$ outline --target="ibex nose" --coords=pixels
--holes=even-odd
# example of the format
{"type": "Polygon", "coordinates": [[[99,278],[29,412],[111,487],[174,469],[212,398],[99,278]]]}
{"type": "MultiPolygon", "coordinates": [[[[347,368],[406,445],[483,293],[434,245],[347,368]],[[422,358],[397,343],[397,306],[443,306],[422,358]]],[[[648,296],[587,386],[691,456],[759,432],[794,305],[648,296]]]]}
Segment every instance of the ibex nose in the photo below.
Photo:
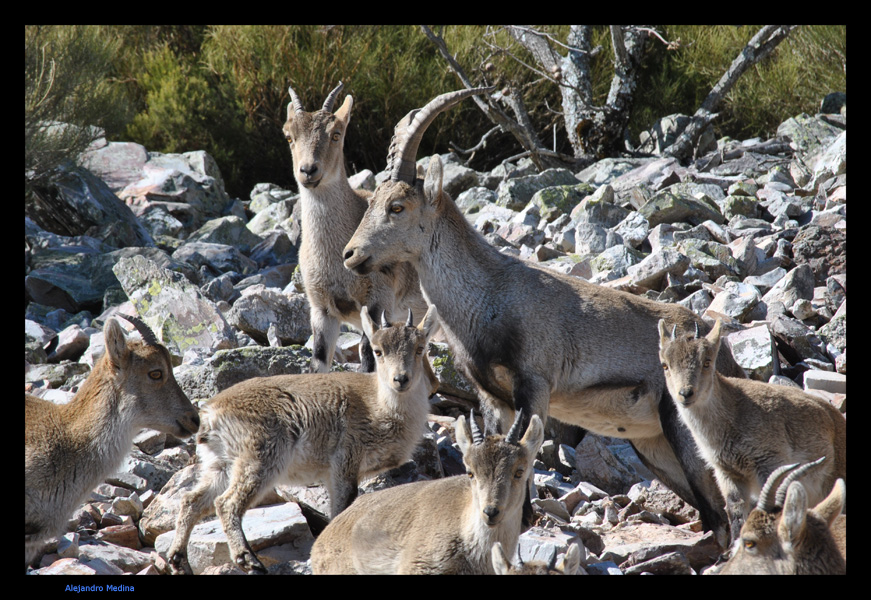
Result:
{"type": "Polygon", "coordinates": [[[304,164],[299,167],[300,172],[310,177],[317,173],[318,169],[317,164],[304,164]]]}
{"type": "Polygon", "coordinates": [[[499,507],[492,506],[488,506],[483,509],[483,512],[487,515],[488,519],[488,524],[494,524],[498,517],[500,513],[499,507]]]}
{"type": "Polygon", "coordinates": [[[684,388],[680,389],[679,394],[685,401],[693,396],[694,392],[692,385],[684,388]]]}
{"type": "Polygon", "coordinates": [[[400,390],[405,388],[408,383],[409,379],[408,375],[404,372],[393,377],[393,381],[397,384],[397,386],[400,390]]]}

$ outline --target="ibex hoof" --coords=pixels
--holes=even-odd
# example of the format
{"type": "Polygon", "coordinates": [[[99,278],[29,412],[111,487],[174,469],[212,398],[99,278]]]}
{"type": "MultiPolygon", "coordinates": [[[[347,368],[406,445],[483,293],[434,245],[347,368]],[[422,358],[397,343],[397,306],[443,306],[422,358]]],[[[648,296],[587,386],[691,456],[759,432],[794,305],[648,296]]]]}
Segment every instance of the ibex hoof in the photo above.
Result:
{"type": "Polygon", "coordinates": [[[267,570],[265,567],[253,553],[248,551],[245,551],[234,560],[242,569],[247,571],[251,574],[266,574],[267,570]]]}
{"type": "Polygon", "coordinates": [[[176,575],[192,575],[193,573],[186,556],[180,553],[174,553],[169,556],[168,564],[171,574],[176,575]]]}

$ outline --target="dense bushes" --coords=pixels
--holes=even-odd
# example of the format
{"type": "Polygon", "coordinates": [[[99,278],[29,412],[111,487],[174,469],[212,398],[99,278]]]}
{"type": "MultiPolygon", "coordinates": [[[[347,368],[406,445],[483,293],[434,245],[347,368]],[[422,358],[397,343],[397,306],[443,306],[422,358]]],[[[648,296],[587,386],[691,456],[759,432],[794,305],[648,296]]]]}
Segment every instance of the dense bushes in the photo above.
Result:
{"type": "MultiPolygon", "coordinates": [[[[383,169],[393,125],[407,112],[440,93],[461,87],[461,83],[417,26],[104,26],[86,27],[26,28],[26,170],[30,166],[29,124],[50,119],[105,127],[110,138],[142,142],[149,150],[167,152],[205,149],[217,159],[231,195],[245,198],[255,182],[268,181],[291,187],[290,153],[281,133],[288,101],[287,86],[291,81],[308,109],[316,108],[339,79],[356,99],[346,150],[350,171],[383,169]],[[78,82],[59,102],[48,102],[65,76],[78,82]],[[76,56],[56,61],[55,83],[48,83],[45,66],[54,53],[76,56]],[[94,58],[78,66],[75,48],[94,58]],[[90,110],[68,110],[81,104],[90,110]]],[[[745,74],[724,103],[715,126],[719,135],[769,137],[782,120],[801,112],[814,112],[825,93],[846,90],[846,27],[802,27],[792,33],[767,61],[745,74]]],[[[682,40],[676,51],[653,39],[647,43],[639,92],[629,129],[632,138],[662,116],[676,112],[692,113],[758,27],[661,26],[657,29],[667,41],[682,40]]],[[[520,87],[540,136],[550,144],[552,125],[557,124],[557,148],[570,153],[560,126],[559,95],[554,85],[523,65],[534,62],[504,35],[481,26],[452,26],[443,31],[451,53],[477,83],[486,79],[500,86],[511,81],[520,87]]],[[[469,101],[441,116],[428,131],[420,153],[445,152],[450,141],[464,148],[474,145],[493,124],[469,101]]],[[[607,28],[599,28],[593,41],[604,48],[593,62],[595,96],[606,96],[611,76],[611,49],[607,28]]],[[[473,166],[482,170],[521,150],[508,134],[497,134],[476,157],[473,166]]],[[[565,39],[566,27],[548,28],[556,39],[565,39]]]]}

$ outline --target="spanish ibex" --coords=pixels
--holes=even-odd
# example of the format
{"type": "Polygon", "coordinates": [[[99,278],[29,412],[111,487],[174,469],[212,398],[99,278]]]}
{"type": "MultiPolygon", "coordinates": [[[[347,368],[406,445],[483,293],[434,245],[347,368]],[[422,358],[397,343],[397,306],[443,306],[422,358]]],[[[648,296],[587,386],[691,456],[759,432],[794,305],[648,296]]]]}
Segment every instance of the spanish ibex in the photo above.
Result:
{"type": "MultiPolygon", "coordinates": [[[[691,436],[677,417],[668,396],[657,353],[656,323],[661,317],[681,324],[681,329],[705,325],[694,313],[678,305],[659,303],[537,267],[499,252],[474,230],[442,187],[442,163],[438,156],[431,157],[425,180],[416,179],[415,158],[423,132],[438,114],[481,88],[440,95],[422,109],[410,112],[397,126],[388,161],[389,179],[379,184],[359,227],[344,250],[345,266],[362,275],[405,260],[415,265],[426,300],[439,305],[443,331],[460,370],[476,386],[489,427],[502,432],[516,409],[527,415],[551,416],[606,436],[628,438],[654,473],[678,494],[700,510],[705,527],[717,530],[722,543],[726,543],[725,517],[714,478],[698,456],[691,436]]],[[[744,375],[729,353],[723,352],[719,365],[728,375],[744,375]]]]}
{"type": "MultiPolygon", "coordinates": [[[[389,320],[398,319],[405,308],[411,308],[415,314],[423,314],[428,308],[422,298],[416,273],[410,265],[402,264],[364,275],[355,274],[343,268],[342,249],[351,237],[364,213],[371,192],[352,189],[347,179],[343,148],[353,102],[352,96],[347,95],[341,107],[333,114],[333,105],[344,87],[341,82],[329,94],[320,110],[313,112],[304,111],[302,103],[292,86],[288,88],[291,99],[287,109],[287,119],[283,129],[290,146],[294,165],[294,175],[299,185],[302,237],[299,258],[305,290],[310,306],[310,321],[314,338],[313,357],[309,371],[323,373],[330,370],[341,323],[348,323],[361,331],[360,309],[366,305],[375,316],[385,311],[389,320]]],[[[364,336],[361,340],[361,371],[368,372],[375,370],[369,342],[364,336]]]]}
{"type": "Polygon", "coordinates": [[[796,388],[726,377],[712,369],[722,348],[720,319],[705,337],[699,333],[679,335],[662,320],[659,324],[660,356],[668,388],[680,416],[692,434],[703,458],[712,468],[725,501],[733,538],[738,535],[741,523],[756,503],[766,479],[777,468],[790,463],[802,463],[824,456],[830,457],[826,463],[806,477],[803,483],[812,505],[824,500],[837,478],[846,478],[846,420],[835,407],[828,402],[796,388]]]}
{"type": "Polygon", "coordinates": [[[324,374],[285,375],[248,379],[215,395],[202,411],[202,427],[197,438],[198,478],[197,487],[184,497],[177,521],[175,537],[167,554],[173,573],[191,573],[186,554],[191,530],[202,515],[215,509],[227,536],[232,560],[247,570],[266,572],[245,538],[241,525],[242,514],[262,495],[282,480],[301,485],[323,482],[327,487],[333,519],[354,500],[361,479],[406,463],[423,436],[429,407],[430,384],[425,374],[427,342],[437,328],[437,309],[433,305],[416,328],[410,310],[407,323],[388,324],[382,315],[381,329],[377,328],[364,305],[361,314],[363,329],[371,342],[377,365],[376,373],[337,372],[324,374]]]}
{"type": "Polygon", "coordinates": [[[494,571],[499,575],[574,575],[582,573],[580,562],[580,546],[576,543],[571,544],[565,554],[561,555],[554,564],[537,560],[521,562],[517,567],[512,563],[499,542],[495,542],[492,549],[492,556],[494,571]]]}
{"type": "Polygon", "coordinates": [[[845,505],[846,485],[842,479],[838,479],[827,497],[810,509],[807,493],[798,478],[815,465],[811,462],[796,469],[797,465],[786,465],[772,472],[765,484],[756,507],[748,516],[734,545],[732,556],[718,574],[846,574],[846,515],[840,514],[845,505]]]}
{"type": "Polygon", "coordinates": [[[533,461],[544,436],[544,428],[537,414],[533,416],[524,435],[520,438],[521,427],[519,415],[507,435],[482,435],[471,414],[468,424],[463,416],[458,417],[455,432],[468,475],[406,484],[362,496],[327,526],[317,539],[310,554],[314,574],[494,574],[490,550],[496,541],[508,548],[515,548],[521,530],[522,510],[533,461]]]}
{"type": "Polygon", "coordinates": [[[25,560],[27,565],[36,557],[46,539],[63,532],[73,512],[96,486],[119,465],[131,446],[133,437],[140,428],[151,428],[180,437],[192,436],[199,427],[199,414],[174,379],[170,354],[144,322],[135,317],[119,315],[133,324],[141,335],[143,341],[127,338],[118,321],[109,318],[104,329],[106,351],[71,401],[60,406],[25,393],[25,560]]]}

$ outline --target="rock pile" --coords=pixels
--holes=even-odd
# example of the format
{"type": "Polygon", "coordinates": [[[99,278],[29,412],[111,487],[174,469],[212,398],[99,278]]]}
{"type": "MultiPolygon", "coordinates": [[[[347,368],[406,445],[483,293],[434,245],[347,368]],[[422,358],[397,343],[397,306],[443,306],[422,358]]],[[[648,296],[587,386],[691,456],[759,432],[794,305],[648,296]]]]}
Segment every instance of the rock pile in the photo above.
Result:
{"type": "MultiPolygon", "coordinates": [[[[607,286],[661,301],[680,303],[708,319],[723,318],[731,351],[751,378],[812,390],[846,412],[846,144],[845,105],[836,113],[797,116],[783,123],[772,140],[717,140],[716,148],[687,165],[662,157],[604,159],[577,173],[555,168],[539,174],[525,161],[483,173],[466,168],[452,155],[445,155],[445,185],[472,224],[501,251],[607,286]]],[[[258,184],[245,202],[227,196],[216,163],[206,153],[158,154],[131,143],[104,143],[62,172],[58,192],[72,209],[84,215],[75,231],[52,232],[52,221],[40,213],[25,218],[25,390],[56,402],[68,402],[103,350],[102,326],[116,311],[141,315],[177,361],[175,376],[192,401],[202,402],[234,383],[255,376],[302,372],[310,361],[308,307],[296,262],[300,231],[295,194],[270,184],[258,184]]],[[[542,446],[535,473],[537,525],[522,535],[516,554],[523,560],[550,560],[574,543],[580,543],[583,569],[588,574],[693,574],[709,569],[721,551],[711,534],[702,532],[697,512],[652,477],[625,441],[587,434],[579,443],[563,443],[552,435],[542,446]]],[[[33,573],[165,573],[163,553],[171,542],[180,495],[192,486],[194,444],[143,430],[119,473],[108,478],[70,520],[69,533],[51,542],[33,573]]],[[[326,496],[322,488],[277,487],[243,522],[246,536],[271,573],[308,573],[309,547],[325,524],[326,496]]],[[[455,418],[477,405],[468,383],[454,370],[449,347],[434,342],[429,358],[443,385],[433,400],[428,429],[412,463],[363,483],[363,492],[419,479],[456,475],[464,469],[452,437],[455,418]]],[[[233,573],[221,527],[212,517],[194,529],[189,559],[196,573],[233,573]]],[[[340,338],[335,369],[356,369],[358,335],[349,331],[340,338]]],[[[351,177],[355,185],[372,189],[381,176],[366,172],[351,177]]]]}

